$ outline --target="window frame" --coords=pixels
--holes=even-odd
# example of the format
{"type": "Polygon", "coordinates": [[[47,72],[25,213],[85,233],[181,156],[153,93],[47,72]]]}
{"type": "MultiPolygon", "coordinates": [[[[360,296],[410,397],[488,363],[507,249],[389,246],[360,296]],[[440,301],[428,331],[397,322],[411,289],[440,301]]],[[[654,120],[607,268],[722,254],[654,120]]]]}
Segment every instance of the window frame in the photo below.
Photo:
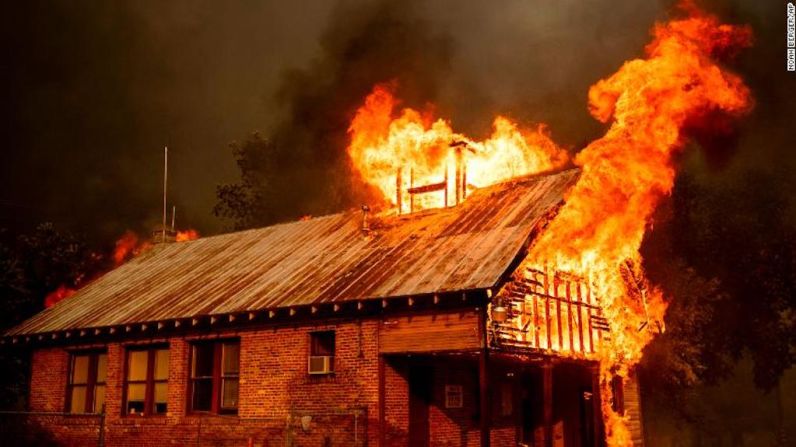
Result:
{"type": "Polygon", "coordinates": [[[165,417],[168,412],[168,386],[171,363],[171,354],[169,344],[148,344],[146,345],[130,345],[125,348],[122,389],[122,399],[121,412],[123,417],[165,417]],[[147,368],[145,380],[129,380],[130,356],[132,352],[147,352],[147,368]],[[141,413],[131,413],[127,410],[128,402],[128,393],[130,384],[144,384],[144,411],[141,413]],[[169,363],[165,379],[155,379],[156,357],[159,350],[164,350],[168,352],[169,356],[169,363]],[[162,384],[165,383],[167,388],[166,412],[159,413],[155,412],[155,388],[157,384],[162,384]]]}
{"type": "Polygon", "coordinates": [[[310,376],[319,377],[334,376],[336,371],[336,358],[337,334],[335,329],[326,329],[322,330],[316,330],[309,332],[309,345],[307,355],[308,363],[314,357],[329,357],[329,364],[330,370],[323,373],[314,373],[306,372],[310,376]],[[316,344],[321,344],[321,337],[325,337],[327,336],[331,338],[330,353],[315,352],[316,344]]]}
{"type": "Polygon", "coordinates": [[[66,393],[64,403],[64,413],[72,415],[95,414],[101,414],[104,412],[105,402],[103,398],[103,408],[96,409],[96,390],[97,386],[104,386],[107,392],[107,374],[108,356],[107,349],[88,349],[86,350],[77,350],[68,352],[69,355],[66,382],[66,393]],[[75,365],[75,361],[78,356],[88,356],[88,361],[86,383],[74,384],[73,379],[75,365]],[[78,386],[86,388],[86,396],[83,412],[72,412],[72,397],[74,388],[78,386]],[[97,381],[98,373],[99,357],[105,354],[106,362],[106,378],[102,381],[97,381]]]}
{"type": "Polygon", "coordinates": [[[240,385],[240,363],[241,343],[239,338],[226,338],[222,339],[200,340],[191,341],[189,353],[186,397],[187,413],[194,415],[219,415],[238,416],[240,404],[240,390],[238,387],[238,396],[235,408],[223,407],[223,384],[225,380],[235,380],[240,385]],[[194,377],[194,364],[196,347],[203,345],[212,345],[212,374],[211,378],[212,384],[210,410],[194,409],[194,397],[195,383],[200,380],[207,380],[206,376],[199,378],[194,377]],[[236,344],[238,351],[238,364],[237,373],[231,374],[223,372],[223,352],[225,344],[236,344]]]}

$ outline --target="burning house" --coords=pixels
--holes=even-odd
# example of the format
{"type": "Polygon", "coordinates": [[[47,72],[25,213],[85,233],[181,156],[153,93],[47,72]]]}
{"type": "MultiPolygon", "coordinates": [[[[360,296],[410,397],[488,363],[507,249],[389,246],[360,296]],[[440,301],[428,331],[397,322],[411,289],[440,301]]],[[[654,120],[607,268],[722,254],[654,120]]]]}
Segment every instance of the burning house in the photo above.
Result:
{"type": "MultiPolygon", "coordinates": [[[[598,367],[593,357],[608,332],[598,296],[591,296],[584,282],[550,272],[532,272],[533,280],[517,275],[530,244],[559,207],[566,191],[578,180],[578,169],[555,174],[517,179],[475,191],[459,206],[401,215],[371,216],[366,211],[345,213],[191,241],[158,245],[5,334],[9,343],[32,344],[31,411],[65,413],[47,420],[45,427],[67,445],[85,445],[96,438],[97,427],[76,422],[74,415],[103,412],[105,445],[154,445],[170,439],[181,445],[210,445],[214,442],[261,445],[323,445],[455,445],[601,445],[598,367]]],[[[633,409],[634,387],[624,400],[633,409]]]]}
{"type": "Polygon", "coordinates": [[[591,114],[606,125],[606,132],[573,157],[554,143],[543,126],[526,130],[505,117],[496,117],[491,136],[480,141],[453,131],[449,122],[409,108],[400,109],[391,84],[377,85],[352,118],[348,151],[354,171],[381,199],[380,206],[179,243],[160,243],[4,334],[4,343],[29,346],[32,352],[30,410],[50,415],[40,426],[67,445],[87,445],[92,439],[107,445],[404,445],[512,446],[643,445],[639,393],[632,373],[645,345],[662,330],[667,300],[645,278],[639,248],[656,206],[671,190],[676,172],[674,159],[687,144],[687,129],[708,127],[714,116],[740,117],[752,103],[744,82],[715,62],[749,43],[749,29],[720,24],[717,19],[692,9],[688,17],[655,26],[646,57],[627,62],[615,74],[595,84],[588,94],[591,114]],[[99,428],[75,416],[101,414],[99,428]]]}

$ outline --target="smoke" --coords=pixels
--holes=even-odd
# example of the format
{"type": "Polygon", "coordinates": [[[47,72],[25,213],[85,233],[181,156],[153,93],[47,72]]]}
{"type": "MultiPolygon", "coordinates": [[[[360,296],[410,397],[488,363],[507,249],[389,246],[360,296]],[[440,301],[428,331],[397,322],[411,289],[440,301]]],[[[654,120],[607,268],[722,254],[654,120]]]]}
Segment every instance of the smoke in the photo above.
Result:
{"type": "MultiPolygon", "coordinates": [[[[129,228],[144,233],[159,221],[162,146],[170,146],[170,198],[177,206],[177,224],[211,235],[229,223],[212,216],[216,184],[234,182],[239,174],[227,144],[258,130],[278,147],[272,157],[282,168],[269,180],[273,188],[261,200],[275,210],[263,222],[332,211],[364,201],[360,187],[351,183],[345,154],[346,129],[354,109],[376,82],[395,80],[406,105],[421,109],[433,102],[435,114],[452,120],[455,127],[477,138],[486,135],[496,112],[524,123],[548,122],[554,140],[575,151],[603,133],[603,126],[590,117],[585,105],[588,86],[615,71],[626,60],[641,55],[652,22],[665,19],[672,2],[602,1],[595,0],[464,2],[454,0],[394,2],[361,0],[337,2],[109,2],[100,4],[59,1],[13,3],[0,20],[0,79],[4,100],[0,104],[0,226],[20,231],[46,219],[109,243],[129,228]]],[[[685,161],[686,169],[705,181],[732,180],[751,167],[767,172],[774,165],[794,167],[794,136],[789,121],[796,114],[795,79],[784,70],[783,4],[745,0],[706,0],[703,7],[730,22],[751,24],[756,37],[755,47],[741,55],[736,70],[749,82],[758,104],[739,132],[717,146],[737,147],[730,158],[697,156],[685,161]]]]}

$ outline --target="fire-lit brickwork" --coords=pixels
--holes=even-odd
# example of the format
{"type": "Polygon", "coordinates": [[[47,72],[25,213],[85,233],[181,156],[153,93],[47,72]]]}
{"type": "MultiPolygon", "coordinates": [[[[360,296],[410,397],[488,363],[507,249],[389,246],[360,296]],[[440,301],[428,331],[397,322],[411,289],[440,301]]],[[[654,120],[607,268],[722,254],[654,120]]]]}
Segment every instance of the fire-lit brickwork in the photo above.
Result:
{"type": "MultiPolygon", "coordinates": [[[[410,393],[408,375],[411,363],[420,358],[430,367],[431,397],[428,408],[430,446],[479,446],[478,397],[478,371],[474,353],[461,360],[446,357],[385,355],[383,365],[383,380],[379,376],[379,319],[370,319],[268,327],[243,331],[220,330],[209,335],[192,335],[142,340],[40,348],[33,351],[30,402],[30,411],[60,412],[65,410],[70,351],[106,350],[108,355],[104,442],[106,446],[227,445],[282,446],[288,441],[294,445],[377,445],[406,446],[408,442],[410,393]],[[188,411],[188,389],[191,342],[210,339],[240,339],[240,382],[238,415],[195,415],[188,411]],[[126,349],[149,345],[169,344],[168,412],[161,416],[123,416],[124,361],[126,349]],[[307,373],[307,361],[310,350],[310,332],[334,330],[336,335],[334,374],[315,376],[307,373]],[[462,408],[445,409],[445,385],[461,385],[463,392],[462,408]],[[382,438],[379,395],[381,385],[384,390],[384,432],[382,438]],[[301,416],[311,416],[307,430],[302,427],[301,416]]],[[[51,416],[40,424],[65,446],[98,446],[100,417],[51,416]]],[[[503,423],[497,418],[492,434],[493,446],[514,445],[515,426],[503,423]]]]}

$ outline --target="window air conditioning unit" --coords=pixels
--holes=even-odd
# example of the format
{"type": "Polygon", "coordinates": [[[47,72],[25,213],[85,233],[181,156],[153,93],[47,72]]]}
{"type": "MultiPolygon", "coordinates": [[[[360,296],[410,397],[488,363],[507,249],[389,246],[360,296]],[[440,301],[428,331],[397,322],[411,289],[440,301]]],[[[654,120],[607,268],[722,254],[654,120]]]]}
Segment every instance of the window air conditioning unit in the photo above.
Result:
{"type": "Polygon", "coordinates": [[[308,369],[309,374],[329,374],[333,372],[334,356],[309,356],[308,369]]]}

